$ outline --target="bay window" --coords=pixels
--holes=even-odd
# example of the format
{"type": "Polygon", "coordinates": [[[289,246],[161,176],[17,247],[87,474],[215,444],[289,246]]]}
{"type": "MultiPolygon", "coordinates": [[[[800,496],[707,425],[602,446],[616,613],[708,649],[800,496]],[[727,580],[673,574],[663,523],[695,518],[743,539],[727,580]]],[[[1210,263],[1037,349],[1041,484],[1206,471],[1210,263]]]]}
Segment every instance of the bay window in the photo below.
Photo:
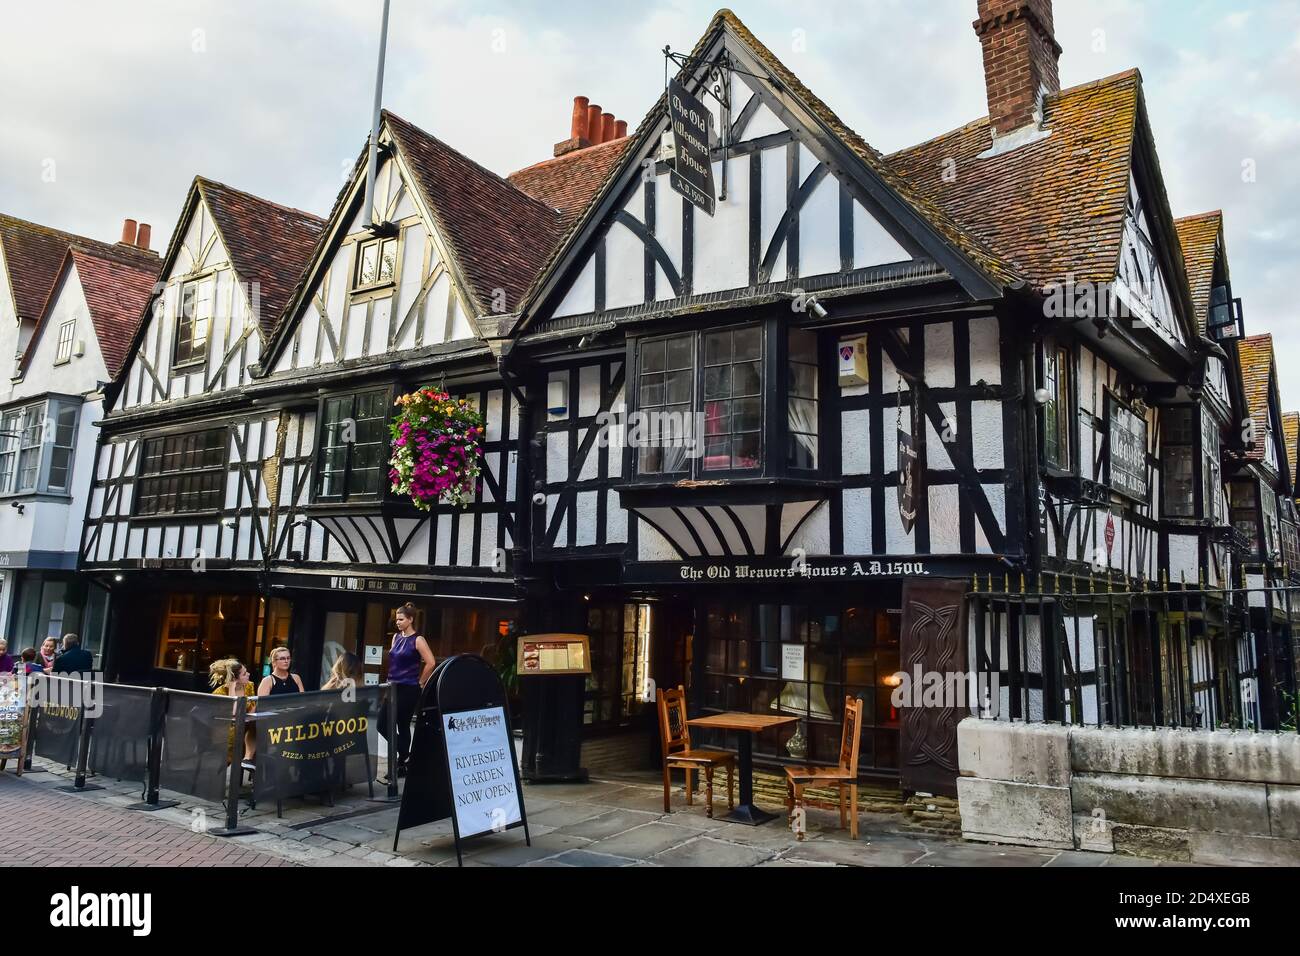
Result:
{"type": "Polygon", "coordinates": [[[765,476],[787,471],[814,472],[819,466],[820,370],[816,334],[802,329],[786,329],[780,321],[771,321],[647,338],[635,343],[635,390],[638,414],[636,467],[639,477],[666,479],[765,476]]]}
{"type": "Polygon", "coordinates": [[[5,410],[0,418],[0,494],[43,493],[67,494],[71,479],[74,447],[81,402],[68,398],[52,398],[5,410]]]}
{"type": "Polygon", "coordinates": [[[378,390],[329,396],[324,399],[320,412],[317,501],[345,501],[357,498],[373,499],[380,496],[387,473],[389,439],[386,416],[390,400],[389,390],[378,390]]]}

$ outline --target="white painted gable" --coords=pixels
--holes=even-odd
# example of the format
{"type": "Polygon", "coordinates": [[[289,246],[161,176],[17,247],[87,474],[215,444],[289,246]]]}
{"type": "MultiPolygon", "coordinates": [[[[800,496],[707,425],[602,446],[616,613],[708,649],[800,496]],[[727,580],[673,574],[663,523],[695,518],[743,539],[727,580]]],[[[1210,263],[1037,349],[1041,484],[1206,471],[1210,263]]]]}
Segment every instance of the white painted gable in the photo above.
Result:
{"type": "Polygon", "coordinates": [[[362,207],[365,187],[364,168],[353,180],[348,206],[357,208],[344,227],[323,269],[313,268],[313,284],[288,333],[291,337],[275,360],[273,372],[284,373],[476,338],[461,296],[457,293],[449,271],[446,247],[418,198],[416,188],[401,160],[392,154],[381,163],[376,176],[374,210],[375,220],[397,225],[396,251],[386,251],[392,280],[368,284],[359,281],[358,258],[372,239],[362,207]]]}
{"type": "MultiPolygon", "coordinates": [[[[823,163],[823,148],[792,131],[755,91],[741,83],[737,73],[727,122],[733,136],[724,174],[722,153],[715,146],[713,172],[719,196],[713,217],[691,207],[671,188],[666,164],[629,186],[617,212],[610,217],[560,293],[553,317],[607,312],[690,295],[707,295],[836,275],[913,260],[912,256],[877,217],[847,191],[823,163]],[[646,281],[647,255],[654,264],[652,285],[646,281]]],[[[706,95],[716,132],[723,108],[706,95]]],[[[656,141],[638,165],[648,170],[645,160],[659,155],[656,141]]]]}
{"type": "Polygon", "coordinates": [[[1168,341],[1182,345],[1186,345],[1186,333],[1178,317],[1169,288],[1155,252],[1154,237],[1147,208],[1135,178],[1130,174],[1128,205],[1124,226],[1124,236],[1116,284],[1117,296],[1134,316],[1168,341]]]}

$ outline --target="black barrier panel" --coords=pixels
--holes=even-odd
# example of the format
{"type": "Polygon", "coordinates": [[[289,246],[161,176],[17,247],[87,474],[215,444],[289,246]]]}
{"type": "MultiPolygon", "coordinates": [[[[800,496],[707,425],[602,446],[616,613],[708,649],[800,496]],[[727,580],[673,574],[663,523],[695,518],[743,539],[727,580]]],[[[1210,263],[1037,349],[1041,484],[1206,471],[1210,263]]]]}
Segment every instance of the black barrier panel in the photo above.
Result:
{"type": "Polygon", "coordinates": [[[248,717],[256,729],[257,749],[254,794],[255,800],[279,800],[309,794],[331,793],[374,779],[381,690],[377,687],[356,687],[350,702],[340,690],[258,698],[256,713],[248,717]]]}
{"type": "Polygon", "coordinates": [[[39,702],[34,750],[36,755],[70,768],[76,764],[78,759],[81,706],[83,700],[89,702],[92,698],[85,689],[87,683],[78,679],[38,675],[29,685],[33,706],[39,702]]]}
{"type": "Polygon", "coordinates": [[[89,772],[122,781],[142,782],[147,778],[150,740],[154,730],[153,719],[156,690],[148,688],[108,684],[101,687],[101,715],[93,720],[88,764],[89,772]]]}
{"type": "Polygon", "coordinates": [[[234,708],[237,702],[223,695],[208,695],[179,691],[168,691],[167,711],[164,721],[160,782],[161,788],[220,803],[225,797],[230,755],[238,760],[243,758],[243,742],[234,742],[234,708]]]}

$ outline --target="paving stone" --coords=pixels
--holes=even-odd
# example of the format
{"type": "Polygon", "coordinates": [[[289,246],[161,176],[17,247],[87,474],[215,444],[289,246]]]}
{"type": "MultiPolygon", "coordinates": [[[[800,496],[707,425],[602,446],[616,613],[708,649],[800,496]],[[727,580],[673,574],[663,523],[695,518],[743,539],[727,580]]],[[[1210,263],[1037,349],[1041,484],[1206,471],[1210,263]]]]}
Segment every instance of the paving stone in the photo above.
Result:
{"type": "Polygon", "coordinates": [[[558,832],[580,836],[593,840],[598,840],[618,834],[639,825],[652,822],[658,819],[654,814],[627,809],[616,809],[578,823],[559,828],[558,832]]]}
{"type": "Polygon", "coordinates": [[[744,845],[716,839],[709,835],[697,837],[688,842],[664,851],[652,857],[652,862],[663,866],[682,867],[750,867],[772,858],[774,852],[767,848],[744,845]]]}
{"type": "Polygon", "coordinates": [[[591,852],[584,849],[574,849],[561,854],[553,858],[554,862],[576,867],[623,867],[632,865],[638,861],[604,854],[591,852]]]}
{"type": "Polygon", "coordinates": [[[559,803],[539,813],[529,811],[528,818],[530,828],[537,824],[558,828],[566,827],[608,812],[607,807],[578,803],[559,803]]]}
{"type": "MultiPolygon", "coordinates": [[[[1107,867],[1122,867],[1151,868],[1159,865],[1159,861],[1117,854],[1111,854],[1103,865],[1107,867]]],[[[1187,863],[1174,863],[1175,866],[1187,866],[1187,863]]]]}
{"type": "Polygon", "coordinates": [[[1106,862],[1110,854],[1095,853],[1076,851],[1062,851],[1057,855],[1045,865],[1049,867],[1088,868],[1102,867],[1106,862]]]}
{"type": "Polygon", "coordinates": [[[781,858],[792,861],[836,864],[846,866],[869,867],[884,867],[907,866],[925,857],[928,849],[918,842],[904,838],[885,839],[869,840],[860,839],[856,842],[831,841],[822,839],[806,840],[781,853],[781,858]]]}
{"type": "Polygon", "coordinates": [[[591,848],[595,852],[638,859],[645,859],[697,836],[698,830],[654,821],[594,843],[591,848]]]}
{"type": "Polygon", "coordinates": [[[1055,856],[1057,851],[1036,850],[1029,848],[1001,846],[993,847],[955,843],[947,844],[926,844],[930,852],[915,865],[922,866],[965,867],[1042,867],[1055,856]]]}

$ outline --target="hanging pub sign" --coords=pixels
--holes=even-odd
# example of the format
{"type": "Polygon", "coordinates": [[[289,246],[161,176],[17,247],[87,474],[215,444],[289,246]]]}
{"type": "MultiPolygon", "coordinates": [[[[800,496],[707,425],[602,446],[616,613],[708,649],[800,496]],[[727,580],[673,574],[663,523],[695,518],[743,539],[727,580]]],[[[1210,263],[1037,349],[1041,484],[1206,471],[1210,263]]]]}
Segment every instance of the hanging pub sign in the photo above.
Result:
{"type": "Polygon", "coordinates": [[[905,535],[912,533],[917,515],[917,504],[920,494],[920,476],[919,459],[915,441],[912,435],[900,428],[898,432],[898,452],[897,456],[899,469],[898,502],[900,517],[905,535]]]}
{"type": "Polygon", "coordinates": [[[1106,397],[1106,413],[1108,430],[1107,485],[1112,491],[1140,502],[1146,502],[1149,494],[1146,461],[1147,441],[1147,422],[1107,392],[1106,397]]]}
{"type": "Polygon", "coordinates": [[[667,94],[669,119],[674,142],[673,167],[670,172],[670,184],[673,189],[709,216],[714,216],[716,205],[716,194],[710,150],[712,115],[700,100],[675,79],[669,81],[667,94]]]}

